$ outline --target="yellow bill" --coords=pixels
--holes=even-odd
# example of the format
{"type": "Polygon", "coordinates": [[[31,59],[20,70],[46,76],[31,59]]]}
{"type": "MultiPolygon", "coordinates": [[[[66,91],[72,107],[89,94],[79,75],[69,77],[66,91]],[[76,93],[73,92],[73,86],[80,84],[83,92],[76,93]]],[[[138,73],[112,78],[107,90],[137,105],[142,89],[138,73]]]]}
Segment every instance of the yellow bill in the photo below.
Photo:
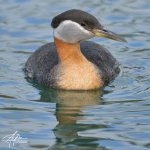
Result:
{"type": "Polygon", "coordinates": [[[103,29],[97,29],[99,30],[94,30],[94,35],[97,36],[110,39],[117,41],[123,42],[127,42],[125,39],[114,33],[110,31],[103,29]]]}

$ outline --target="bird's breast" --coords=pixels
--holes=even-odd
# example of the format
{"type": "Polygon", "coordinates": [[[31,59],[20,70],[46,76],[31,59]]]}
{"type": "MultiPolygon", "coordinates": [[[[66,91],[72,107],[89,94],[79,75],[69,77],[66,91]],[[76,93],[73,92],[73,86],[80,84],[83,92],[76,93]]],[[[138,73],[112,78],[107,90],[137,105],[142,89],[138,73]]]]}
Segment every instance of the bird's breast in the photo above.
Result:
{"type": "Polygon", "coordinates": [[[96,89],[102,86],[103,86],[103,82],[101,79],[100,73],[99,72],[96,66],[87,60],[87,58],[81,53],[80,48],[80,43],[66,43],[63,41],[59,39],[55,38],[55,43],[57,51],[58,56],[60,61],[58,65],[56,71],[57,69],[59,73],[55,73],[57,74],[57,88],[69,90],[81,90],[96,89]]]}
{"type": "Polygon", "coordinates": [[[79,64],[62,64],[61,69],[61,71],[59,79],[57,83],[58,88],[69,90],[83,90],[94,89],[98,89],[98,88],[103,86],[104,83],[103,82],[101,79],[100,73],[95,65],[87,61],[88,62],[83,62],[79,64]]]}

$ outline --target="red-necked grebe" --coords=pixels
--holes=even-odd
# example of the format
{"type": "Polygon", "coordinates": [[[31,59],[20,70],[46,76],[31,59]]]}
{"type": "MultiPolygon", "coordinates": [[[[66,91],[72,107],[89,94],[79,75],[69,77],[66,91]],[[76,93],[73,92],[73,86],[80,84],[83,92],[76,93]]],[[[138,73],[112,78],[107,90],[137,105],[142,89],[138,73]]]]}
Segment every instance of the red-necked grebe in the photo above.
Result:
{"type": "Polygon", "coordinates": [[[125,40],[114,33],[110,31],[104,29],[96,18],[90,14],[80,10],[73,9],[62,13],[52,19],[51,25],[54,30],[54,42],[46,44],[41,47],[36,51],[32,55],[27,61],[25,67],[25,72],[26,76],[32,79],[37,81],[39,83],[53,88],[71,90],[82,90],[97,89],[107,84],[116,77],[120,70],[119,68],[119,64],[109,51],[98,44],[88,41],[84,41],[84,40],[92,38],[95,36],[103,37],[118,41],[125,42],[125,40]]]}

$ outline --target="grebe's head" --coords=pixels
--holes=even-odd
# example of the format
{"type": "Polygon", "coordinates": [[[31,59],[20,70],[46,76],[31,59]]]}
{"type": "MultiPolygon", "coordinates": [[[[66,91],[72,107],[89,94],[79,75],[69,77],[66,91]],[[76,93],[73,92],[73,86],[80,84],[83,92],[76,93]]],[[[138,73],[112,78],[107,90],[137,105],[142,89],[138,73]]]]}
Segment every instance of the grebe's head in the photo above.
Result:
{"type": "Polygon", "coordinates": [[[57,16],[53,18],[51,25],[53,27],[54,31],[54,36],[59,39],[65,42],[70,43],[75,43],[79,42],[83,40],[89,39],[95,36],[99,36],[102,37],[107,38],[118,41],[125,42],[125,40],[114,33],[110,31],[104,29],[97,19],[93,16],[90,14],[80,10],[74,9],[73,9],[62,13],[57,16]]]}

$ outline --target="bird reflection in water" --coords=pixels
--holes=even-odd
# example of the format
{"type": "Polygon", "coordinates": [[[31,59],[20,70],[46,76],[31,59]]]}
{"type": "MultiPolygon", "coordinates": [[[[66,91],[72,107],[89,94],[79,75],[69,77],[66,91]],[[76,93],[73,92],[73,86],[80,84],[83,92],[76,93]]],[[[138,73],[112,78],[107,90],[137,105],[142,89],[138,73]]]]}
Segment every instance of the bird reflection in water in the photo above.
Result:
{"type": "MultiPolygon", "coordinates": [[[[87,150],[96,147],[100,149],[98,145],[99,144],[93,143],[98,140],[98,138],[90,137],[84,137],[78,133],[89,129],[102,128],[106,128],[102,125],[92,124],[92,122],[87,123],[89,119],[86,119],[86,116],[91,114],[89,114],[88,114],[84,111],[88,110],[88,113],[90,112],[90,109],[95,109],[92,106],[101,104],[101,98],[102,93],[100,90],[86,91],[73,91],[53,90],[47,90],[47,89],[41,91],[41,101],[53,102],[56,103],[56,109],[55,113],[58,123],[54,129],[54,133],[56,137],[56,143],[51,147],[50,148],[51,150],[56,149],[67,148],[68,150],[70,145],[74,145],[76,149],[84,148],[87,150]],[[83,124],[82,121],[86,121],[87,122],[83,124]]],[[[70,148],[73,149],[75,148],[70,148]]]]}

